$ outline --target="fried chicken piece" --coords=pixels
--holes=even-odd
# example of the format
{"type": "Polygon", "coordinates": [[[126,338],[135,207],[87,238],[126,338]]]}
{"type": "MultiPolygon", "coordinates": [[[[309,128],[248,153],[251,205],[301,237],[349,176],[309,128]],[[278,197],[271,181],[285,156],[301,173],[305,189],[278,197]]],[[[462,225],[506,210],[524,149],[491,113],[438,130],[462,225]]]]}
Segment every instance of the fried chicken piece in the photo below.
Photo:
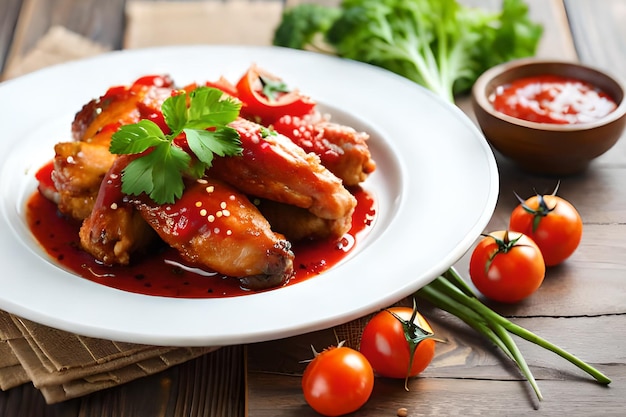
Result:
{"type": "Polygon", "coordinates": [[[92,211],[82,224],[79,233],[80,241],[82,248],[104,264],[111,265],[127,265],[130,261],[132,254],[148,247],[157,237],[153,230],[132,205],[126,202],[121,190],[121,170],[128,164],[128,158],[124,156],[116,159],[103,180],[101,185],[92,211]]]}
{"type": "Polygon", "coordinates": [[[159,114],[161,106],[164,100],[171,95],[173,84],[172,80],[166,76],[150,76],[141,78],[129,86],[112,87],[102,96],[89,102],[76,114],[72,124],[72,135],[75,141],[103,142],[108,147],[107,137],[98,137],[98,133],[107,128],[112,127],[116,130],[119,126],[136,123],[142,119],[154,119],[155,115],[159,114]]]}
{"type": "Polygon", "coordinates": [[[57,203],[60,212],[77,220],[83,220],[91,213],[103,178],[117,156],[111,154],[108,149],[112,136],[118,129],[120,125],[135,123],[141,119],[158,113],[162,103],[171,93],[171,81],[167,79],[167,83],[155,85],[136,83],[129,87],[113,87],[103,96],[88,103],[76,114],[72,126],[72,132],[75,142],[62,142],[55,145],[54,169],[51,176],[57,192],[46,189],[45,195],[57,203]]]}
{"type": "Polygon", "coordinates": [[[241,193],[221,181],[205,178],[187,184],[182,197],[173,204],[158,205],[146,197],[136,198],[133,203],[142,216],[154,229],[165,242],[177,250],[190,263],[233,277],[239,278],[244,288],[259,289],[274,287],[287,281],[293,274],[293,256],[290,243],[270,229],[270,225],[253,204],[241,193]]]}
{"type": "Polygon", "coordinates": [[[322,164],[342,180],[345,186],[356,186],[365,180],[377,167],[372,157],[367,142],[369,135],[364,132],[359,132],[351,127],[331,122],[329,117],[324,117],[318,111],[302,117],[298,117],[286,115],[278,119],[273,126],[276,131],[285,135],[307,152],[312,152],[319,156],[322,164]]]}
{"type": "Polygon", "coordinates": [[[210,173],[247,194],[307,209],[316,216],[325,219],[343,219],[352,216],[357,201],[343,185],[342,181],[321,164],[318,156],[308,153],[285,136],[243,119],[239,119],[229,125],[240,133],[244,155],[214,159],[210,173]]]}
{"type": "Polygon", "coordinates": [[[111,154],[106,147],[85,142],[64,142],[55,145],[54,169],[51,175],[57,193],[56,200],[59,211],[65,215],[78,220],[82,220],[89,216],[93,208],[103,178],[117,156],[111,154]]]}
{"type": "Polygon", "coordinates": [[[254,202],[258,209],[269,222],[273,230],[286,236],[290,241],[294,242],[307,239],[323,239],[332,238],[339,239],[351,229],[351,217],[345,217],[337,219],[323,219],[302,208],[265,199],[256,199],[254,202]]]}

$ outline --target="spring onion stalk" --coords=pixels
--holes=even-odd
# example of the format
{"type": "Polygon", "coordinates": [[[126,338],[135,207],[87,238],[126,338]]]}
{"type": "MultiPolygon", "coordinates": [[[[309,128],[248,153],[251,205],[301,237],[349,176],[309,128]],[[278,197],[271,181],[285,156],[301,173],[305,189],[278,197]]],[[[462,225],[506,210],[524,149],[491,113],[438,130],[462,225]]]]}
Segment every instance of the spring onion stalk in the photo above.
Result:
{"type": "Polygon", "coordinates": [[[428,301],[435,306],[456,316],[478,332],[485,336],[505,353],[518,367],[530,384],[539,400],[543,398],[537,383],[522,354],[511,336],[513,334],[552,352],[562,357],[588,374],[602,384],[609,384],[612,380],[597,369],[568,352],[528,330],[512,322],[494,311],[479,300],[473,291],[461,277],[454,268],[451,268],[415,294],[417,298],[428,301]]]}

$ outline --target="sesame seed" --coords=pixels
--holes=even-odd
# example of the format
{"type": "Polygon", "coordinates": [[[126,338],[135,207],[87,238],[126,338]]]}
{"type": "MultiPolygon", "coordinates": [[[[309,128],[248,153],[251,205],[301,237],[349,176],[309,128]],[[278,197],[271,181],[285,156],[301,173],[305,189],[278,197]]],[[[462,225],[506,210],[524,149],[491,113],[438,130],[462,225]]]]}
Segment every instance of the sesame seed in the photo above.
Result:
{"type": "Polygon", "coordinates": [[[226,206],[226,201],[225,203],[224,201],[220,203],[220,208],[225,209],[227,205],[226,206]]]}
{"type": "Polygon", "coordinates": [[[225,209],[226,210],[222,210],[222,212],[220,213],[222,213],[224,217],[226,217],[230,216],[230,211],[225,209]]]}
{"type": "Polygon", "coordinates": [[[232,229],[231,231],[230,229],[226,231],[226,233],[228,236],[232,235],[232,229]]]}
{"type": "Polygon", "coordinates": [[[213,215],[209,215],[207,218],[208,221],[210,222],[214,222],[215,220],[215,216],[213,215]]]}
{"type": "Polygon", "coordinates": [[[196,181],[200,184],[208,184],[208,181],[205,179],[199,179],[196,181]]]}
{"type": "Polygon", "coordinates": [[[195,204],[195,206],[199,208],[200,207],[202,206],[202,202],[201,201],[197,201],[195,204]]]}
{"type": "Polygon", "coordinates": [[[210,185],[212,186],[207,186],[206,188],[206,192],[209,193],[215,192],[214,191],[214,186],[210,185]]]}
{"type": "Polygon", "coordinates": [[[110,207],[112,210],[116,210],[118,207],[117,203],[112,203],[110,206],[110,207]]]}
{"type": "Polygon", "coordinates": [[[200,215],[203,217],[207,215],[207,210],[205,209],[201,209],[200,211],[200,215]]]}
{"type": "Polygon", "coordinates": [[[213,229],[213,230],[215,234],[219,234],[220,233],[220,229],[216,227],[216,228],[213,229]]]}

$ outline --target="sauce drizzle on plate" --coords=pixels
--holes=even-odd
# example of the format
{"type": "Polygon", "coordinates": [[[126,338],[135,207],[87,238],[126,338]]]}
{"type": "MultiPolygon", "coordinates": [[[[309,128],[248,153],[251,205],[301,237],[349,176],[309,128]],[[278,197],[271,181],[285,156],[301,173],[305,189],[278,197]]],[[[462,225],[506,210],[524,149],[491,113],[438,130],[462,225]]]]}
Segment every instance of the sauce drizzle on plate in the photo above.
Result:
{"type": "MultiPolygon", "coordinates": [[[[239,280],[188,265],[175,250],[166,245],[154,247],[150,253],[137,258],[127,266],[109,266],[99,263],[89,254],[81,250],[78,235],[80,224],[69,220],[59,215],[56,205],[36,191],[27,202],[27,218],[30,229],[40,244],[59,266],[79,276],[100,284],[125,291],[154,296],[185,298],[218,298],[240,296],[259,292],[243,289],[239,285],[239,280]]],[[[295,256],[294,266],[295,274],[285,285],[292,285],[320,274],[337,264],[349,254],[371,227],[376,213],[375,201],[368,192],[360,188],[351,189],[357,200],[357,205],[353,217],[351,230],[341,240],[325,240],[295,243],[293,249],[295,256]]]]}

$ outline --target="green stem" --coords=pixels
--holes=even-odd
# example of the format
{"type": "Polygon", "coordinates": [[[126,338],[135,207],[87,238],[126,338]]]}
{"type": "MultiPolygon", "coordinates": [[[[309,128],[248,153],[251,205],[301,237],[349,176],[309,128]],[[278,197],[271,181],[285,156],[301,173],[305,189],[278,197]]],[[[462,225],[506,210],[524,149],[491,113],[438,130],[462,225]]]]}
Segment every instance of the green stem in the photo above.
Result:
{"type": "MultiPolygon", "coordinates": [[[[495,335],[495,339],[491,336],[487,336],[513,360],[530,384],[539,400],[543,399],[542,395],[535,379],[522,354],[514,341],[507,332],[505,328],[499,322],[490,320],[490,317],[486,317],[474,309],[473,311],[486,325],[495,335]]],[[[465,301],[470,298],[459,288],[445,278],[438,278],[431,284],[440,292],[449,295],[456,303],[466,306],[471,310],[472,306],[465,301]]],[[[472,324],[463,318],[459,317],[471,326],[472,324]]],[[[467,290],[471,292],[468,286],[467,290]]]]}
{"type": "Polygon", "coordinates": [[[484,335],[503,351],[510,359],[514,360],[513,356],[506,345],[502,343],[501,339],[487,326],[483,319],[472,310],[457,302],[435,288],[435,285],[429,285],[418,291],[417,296],[427,301],[441,309],[459,318],[475,330],[484,335]]]}
{"type": "Polygon", "coordinates": [[[416,293],[417,297],[427,300],[432,304],[456,316],[478,332],[484,335],[497,346],[510,358],[514,361],[532,386],[537,396],[541,400],[542,396],[535,380],[523,356],[510,336],[509,332],[556,354],[565,359],[590,375],[600,383],[609,384],[612,380],[595,368],[577,357],[526,329],[514,323],[492,310],[480,301],[466,282],[459,275],[454,268],[450,269],[416,293]]]}

